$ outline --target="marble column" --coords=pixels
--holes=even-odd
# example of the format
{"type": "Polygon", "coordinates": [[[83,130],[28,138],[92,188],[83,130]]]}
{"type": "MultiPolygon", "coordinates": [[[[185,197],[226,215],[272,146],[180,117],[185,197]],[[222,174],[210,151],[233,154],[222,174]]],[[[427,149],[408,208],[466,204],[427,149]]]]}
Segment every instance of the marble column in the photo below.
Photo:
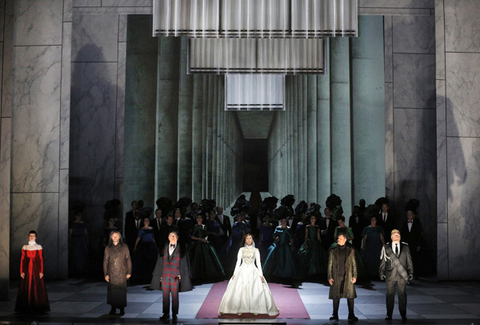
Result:
{"type": "Polygon", "coordinates": [[[210,197],[213,199],[217,199],[218,191],[217,193],[218,175],[218,147],[218,134],[219,130],[218,127],[219,93],[221,93],[219,82],[218,78],[215,78],[214,85],[214,101],[212,107],[212,113],[211,115],[212,119],[212,123],[211,160],[211,168],[212,172],[211,183],[211,193],[210,197]]]}
{"type": "MultiPolygon", "coordinates": [[[[317,148],[317,202],[325,209],[325,200],[331,193],[331,126],[330,121],[331,117],[330,108],[330,72],[328,68],[325,74],[317,76],[317,137],[318,141],[317,148]]],[[[330,56],[330,40],[325,42],[326,48],[326,56],[325,63],[329,62],[330,56]]]]}
{"type": "Polygon", "coordinates": [[[124,178],[125,186],[123,199],[125,211],[129,211],[131,201],[141,199],[145,201],[145,206],[155,208],[155,139],[156,123],[155,119],[157,90],[155,86],[157,75],[157,62],[158,40],[151,37],[149,32],[152,28],[152,20],[150,16],[134,15],[128,17],[127,49],[126,66],[126,84],[125,113],[125,121],[124,130],[125,134],[124,147],[124,178]]]}
{"type": "Polygon", "coordinates": [[[364,199],[371,204],[385,193],[385,112],[383,34],[383,18],[379,16],[367,17],[359,16],[359,38],[352,38],[351,62],[352,70],[351,86],[352,90],[352,112],[353,182],[353,191],[354,205],[358,204],[360,199],[364,199]]]}
{"type": "Polygon", "coordinates": [[[318,141],[317,137],[318,133],[317,124],[317,75],[309,75],[308,77],[307,106],[306,104],[307,112],[307,123],[305,123],[307,136],[306,134],[307,171],[307,184],[308,202],[318,202],[317,197],[318,193],[317,188],[317,145],[318,141]]]}
{"type": "Polygon", "coordinates": [[[187,38],[181,38],[181,58],[179,76],[179,89],[178,112],[178,139],[177,178],[177,197],[192,197],[192,138],[193,107],[194,79],[194,75],[187,75],[187,38]]]}
{"type": "Polygon", "coordinates": [[[297,76],[293,76],[292,99],[292,109],[290,110],[291,136],[289,140],[290,154],[289,163],[290,167],[291,179],[286,190],[288,194],[292,194],[296,196],[296,203],[298,203],[298,167],[299,169],[297,149],[298,151],[297,124],[299,95],[298,92],[298,80],[297,76]]]}
{"type": "Polygon", "coordinates": [[[331,134],[332,184],[331,192],[341,197],[345,217],[351,215],[352,203],[352,167],[351,144],[351,113],[350,109],[351,105],[350,88],[350,66],[345,62],[349,62],[349,40],[346,38],[335,38],[330,40],[330,51],[331,59],[330,63],[331,93],[331,134]]]}
{"type": "Polygon", "coordinates": [[[179,67],[181,40],[177,38],[159,38],[158,41],[157,92],[157,116],[156,121],[157,125],[156,136],[156,155],[155,198],[168,197],[174,201],[176,200],[177,192],[177,149],[178,121],[179,67]]]}
{"type": "Polygon", "coordinates": [[[207,143],[208,119],[207,119],[209,112],[209,97],[210,99],[209,92],[211,87],[210,82],[211,75],[204,75],[204,101],[202,113],[202,151],[201,149],[202,155],[202,192],[201,197],[206,199],[207,195],[207,175],[208,171],[207,160],[207,143]]]}
{"type": "Polygon", "coordinates": [[[202,198],[202,122],[202,118],[204,94],[204,82],[205,76],[197,74],[194,76],[193,99],[192,126],[192,200],[198,203],[202,198]]]}

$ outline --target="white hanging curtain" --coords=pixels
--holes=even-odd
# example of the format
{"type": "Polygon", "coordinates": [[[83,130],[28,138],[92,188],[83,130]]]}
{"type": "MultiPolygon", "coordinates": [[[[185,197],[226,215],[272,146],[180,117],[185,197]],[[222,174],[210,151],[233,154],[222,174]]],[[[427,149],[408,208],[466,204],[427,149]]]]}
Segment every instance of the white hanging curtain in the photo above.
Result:
{"type": "Polygon", "coordinates": [[[284,88],[285,76],[276,74],[227,74],[225,77],[225,110],[234,111],[251,111],[266,110],[270,111],[279,110],[284,110],[284,88]]]}
{"type": "Polygon", "coordinates": [[[325,62],[324,39],[240,39],[236,38],[220,39],[198,39],[189,39],[188,58],[188,73],[261,73],[294,74],[310,73],[323,74],[325,62]]]}
{"type": "Polygon", "coordinates": [[[153,36],[180,36],[210,38],[315,38],[329,36],[358,36],[358,0],[154,0],[154,17],[153,36]]]}
{"type": "Polygon", "coordinates": [[[290,0],[222,0],[221,23],[221,27],[220,34],[224,37],[268,38],[275,37],[286,37],[289,32],[290,18],[290,0]]]}
{"type": "Polygon", "coordinates": [[[291,15],[292,13],[291,27],[292,37],[302,37],[311,38],[327,36],[358,36],[358,17],[357,0],[291,0],[291,15]]]}
{"type": "Polygon", "coordinates": [[[220,21],[219,22],[220,14],[220,0],[154,0],[153,5],[153,36],[171,36],[176,37],[180,36],[199,37],[219,37],[220,21]]]}

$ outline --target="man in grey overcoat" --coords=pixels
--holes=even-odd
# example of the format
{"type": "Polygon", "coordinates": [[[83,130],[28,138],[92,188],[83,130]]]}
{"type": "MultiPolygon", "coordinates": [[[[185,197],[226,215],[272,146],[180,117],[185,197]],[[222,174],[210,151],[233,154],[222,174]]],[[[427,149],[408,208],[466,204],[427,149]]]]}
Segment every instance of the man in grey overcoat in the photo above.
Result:
{"type": "Polygon", "coordinates": [[[354,299],[357,297],[354,284],[357,278],[357,267],[355,259],[355,249],[351,246],[347,244],[347,239],[343,233],[340,233],[337,238],[337,246],[332,249],[329,254],[328,271],[328,280],[330,285],[329,298],[333,300],[333,313],[329,320],[338,320],[338,313],[340,298],[347,298],[348,310],[349,310],[348,319],[350,321],[358,321],[358,319],[354,313],[354,299]]]}

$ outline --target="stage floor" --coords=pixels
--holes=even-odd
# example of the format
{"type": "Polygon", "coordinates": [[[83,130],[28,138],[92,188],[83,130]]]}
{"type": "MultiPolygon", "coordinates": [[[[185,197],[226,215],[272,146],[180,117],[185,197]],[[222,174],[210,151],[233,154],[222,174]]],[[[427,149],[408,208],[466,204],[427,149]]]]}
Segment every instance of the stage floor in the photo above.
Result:
{"type": "MultiPolygon", "coordinates": [[[[14,313],[14,309],[17,289],[11,289],[11,301],[0,302],[0,324],[32,324],[37,323],[48,324],[72,324],[76,323],[103,324],[123,323],[128,324],[160,324],[162,299],[160,291],[150,291],[141,285],[133,286],[128,289],[126,313],[123,317],[107,315],[111,307],[106,304],[106,284],[102,282],[94,282],[70,279],[65,281],[47,282],[47,289],[50,301],[51,312],[41,316],[22,316],[14,313]]],[[[408,297],[407,324],[451,324],[480,325],[480,282],[438,282],[420,279],[414,281],[407,289],[408,297]]],[[[252,320],[252,324],[328,324],[332,323],[347,324],[347,311],[346,300],[342,299],[339,313],[340,322],[332,322],[328,320],[332,311],[332,304],[328,297],[328,286],[316,283],[304,283],[297,289],[310,316],[309,320],[288,319],[252,320]]],[[[360,324],[401,324],[398,309],[394,313],[394,320],[389,322],[385,321],[385,282],[374,281],[369,285],[356,285],[358,297],[355,301],[355,312],[360,324]]],[[[180,308],[178,324],[248,324],[250,320],[220,319],[194,319],[210,289],[212,284],[197,285],[193,291],[180,294],[180,308]]]]}

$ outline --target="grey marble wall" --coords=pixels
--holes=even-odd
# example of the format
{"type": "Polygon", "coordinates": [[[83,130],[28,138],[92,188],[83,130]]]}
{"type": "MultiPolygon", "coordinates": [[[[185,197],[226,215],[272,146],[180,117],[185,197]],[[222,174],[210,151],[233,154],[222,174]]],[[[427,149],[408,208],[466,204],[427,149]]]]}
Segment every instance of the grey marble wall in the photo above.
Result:
{"type": "Polygon", "coordinates": [[[477,14],[480,9],[480,4],[476,1],[466,1],[436,0],[435,4],[436,14],[436,89],[437,97],[436,108],[437,147],[438,221],[438,278],[442,280],[457,280],[478,279],[480,267],[477,263],[473,263],[469,251],[480,248],[480,242],[477,235],[479,228],[477,220],[480,212],[480,204],[478,200],[479,183],[480,131],[478,103],[480,99],[479,93],[480,71],[480,43],[479,39],[480,25],[477,14]]]}
{"type": "Polygon", "coordinates": [[[0,1],[0,57],[3,63],[4,63],[0,69],[1,77],[0,89],[1,93],[0,108],[1,115],[0,134],[0,209],[2,217],[0,223],[0,300],[9,300],[10,255],[10,222],[11,200],[10,196],[11,176],[11,104],[12,83],[9,77],[12,75],[13,39],[13,12],[14,10],[13,1],[0,1]]]}
{"type": "MultiPolygon", "coordinates": [[[[124,185],[124,134],[125,112],[125,95],[127,14],[151,14],[151,4],[144,1],[102,1],[74,0],[72,12],[71,69],[71,111],[70,170],[69,181],[70,203],[82,202],[86,207],[83,213],[84,219],[88,224],[91,248],[98,252],[101,245],[97,239],[102,237],[104,206],[105,202],[115,198],[123,201],[124,185]]],[[[121,206],[117,218],[122,219],[122,208],[121,206]]],[[[132,198],[125,203],[128,208],[132,198]]]]}
{"type": "Polygon", "coordinates": [[[394,154],[393,167],[393,188],[389,188],[389,197],[393,200],[392,208],[399,222],[398,226],[406,220],[404,206],[409,199],[415,198],[420,201],[418,216],[424,228],[424,238],[427,244],[428,253],[435,261],[436,243],[437,234],[436,229],[436,162],[435,91],[435,23],[434,16],[393,16],[391,22],[391,30],[388,35],[392,37],[391,59],[392,75],[391,93],[393,109],[393,113],[391,122],[394,154]]]}
{"type": "MultiPolygon", "coordinates": [[[[10,199],[11,203],[10,220],[10,277],[18,278],[21,247],[27,242],[28,230],[35,229],[39,232],[38,241],[44,247],[45,275],[47,279],[66,277],[68,219],[65,213],[68,200],[68,192],[69,154],[68,150],[69,128],[69,59],[71,27],[68,2],[52,1],[41,2],[21,1],[7,2],[7,31],[14,26],[13,43],[9,44],[8,52],[13,54],[11,61],[5,65],[6,69],[13,68],[14,74],[5,71],[4,80],[12,79],[4,85],[12,91],[3,92],[2,108],[2,154],[10,145],[8,140],[9,122],[3,118],[11,112],[11,135],[12,141],[10,162],[4,161],[3,167],[11,168],[10,199]]],[[[6,41],[11,33],[5,33],[6,41]]]]}

